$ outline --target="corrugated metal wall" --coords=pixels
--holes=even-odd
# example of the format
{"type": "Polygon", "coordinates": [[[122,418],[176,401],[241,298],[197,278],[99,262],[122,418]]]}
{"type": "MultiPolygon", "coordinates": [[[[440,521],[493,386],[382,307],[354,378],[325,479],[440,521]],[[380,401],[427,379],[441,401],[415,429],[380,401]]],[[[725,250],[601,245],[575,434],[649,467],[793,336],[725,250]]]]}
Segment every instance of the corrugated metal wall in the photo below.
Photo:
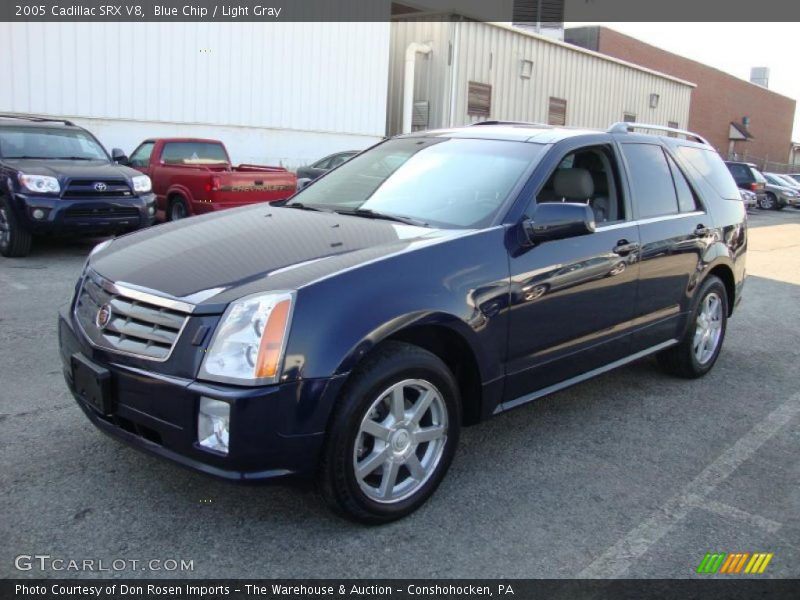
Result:
{"type": "MultiPolygon", "coordinates": [[[[0,93],[0,110],[97,119],[266,128],[304,132],[329,132],[378,138],[385,134],[389,23],[63,23],[0,23],[0,73],[4,73],[0,93]]],[[[308,154],[318,157],[319,148],[311,147],[308,154]]]]}
{"type": "Polygon", "coordinates": [[[566,125],[604,129],[614,122],[623,120],[623,113],[636,114],[636,121],[664,125],[674,121],[681,127],[687,126],[692,85],[575,49],[565,45],[492,24],[467,21],[432,23],[410,20],[392,23],[392,54],[391,58],[388,127],[390,133],[400,132],[402,118],[402,90],[405,46],[414,41],[431,43],[434,47],[433,56],[417,58],[415,100],[430,100],[431,128],[463,125],[479,120],[467,115],[467,88],[470,81],[492,85],[491,119],[546,122],[550,96],[567,99],[566,125]],[[533,72],[530,79],[520,78],[520,63],[523,59],[533,61],[533,72]],[[650,94],[659,94],[658,108],[650,108],[650,94]],[[450,94],[451,80],[453,84],[454,95],[450,94]]]}

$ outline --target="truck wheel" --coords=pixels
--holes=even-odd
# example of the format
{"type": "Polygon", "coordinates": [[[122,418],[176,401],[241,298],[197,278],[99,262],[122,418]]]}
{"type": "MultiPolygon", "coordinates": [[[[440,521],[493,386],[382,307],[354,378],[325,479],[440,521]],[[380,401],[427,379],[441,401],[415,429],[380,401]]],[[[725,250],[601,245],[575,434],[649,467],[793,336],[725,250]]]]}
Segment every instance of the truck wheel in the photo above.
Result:
{"type": "Polygon", "coordinates": [[[712,275],[705,280],[696,294],[696,299],[685,334],[680,343],[659,353],[658,358],[662,367],[669,373],[687,378],[701,377],[710,371],[718,358],[725,336],[728,311],[728,299],[725,287],[720,279],[712,275]]]}
{"type": "Polygon", "coordinates": [[[385,523],[406,516],[421,506],[439,485],[454,457],[460,430],[460,402],[457,384],[450,370],[436,355],[408,343],[390,342],[385,344],[361,365],[346,385],[332,416],[321,463],[318,483],[324,499],[336,511],[353,520],[368,524],[385,523]]]}
{"type": "Polygon", "coordinates": [[[0,254],[6,257],[22,257],[27,256],[30,251],[32,243],[32,235],[21,227],[7,203],[4,199],[0,199],[0,254]]]}
{"type": "Polygon", "coordinates": [[[179,196],[174,196],[170,201],[169,206],[168,219],[171,221],[175,221],[186,218],[189,215],[187,206],[185,200],[179,196]]]}

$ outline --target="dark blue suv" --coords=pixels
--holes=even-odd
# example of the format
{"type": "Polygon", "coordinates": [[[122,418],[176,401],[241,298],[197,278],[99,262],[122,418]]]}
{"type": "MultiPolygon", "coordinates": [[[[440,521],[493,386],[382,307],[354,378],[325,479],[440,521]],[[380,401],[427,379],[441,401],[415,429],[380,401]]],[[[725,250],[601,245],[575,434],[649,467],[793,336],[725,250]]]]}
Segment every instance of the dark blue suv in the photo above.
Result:
{"type": "Polygon", "coordinates": [[[633,133],[625,123],[602,132],[497,123],[407,135],[385,141],[319,178],[280,207],[259,205],[168,224],[101,244],[90,255],[69,308],[60,315],[60,343],[66,381],[86,415],[101,430],[132,445],[208,474],[234,480],[315,479],[326,501],[349,517],[372,524],[396,519],[418,508],[438,486],[455,454],[461,428],[653,353],[670,373],[690,378],[707,374],[721,352],[727,321],[740,299],[745,276],[746,220],[736,184],[714,149],[683,131],[685,138],[633,133]]]}
{"type": "Polygon", "coordinates": [[[26,256],[36,235],[102,235],[132,231],[152,224],[155,216],[155,196],[152,192],[150,179],[136,170],[117,164],[116,160],[125,158],[121,150],[115,149],[111,158],[100,143],[87,131],[68,121],[34,116],[0,115],[0,254],[7,257],[26,256]]]}

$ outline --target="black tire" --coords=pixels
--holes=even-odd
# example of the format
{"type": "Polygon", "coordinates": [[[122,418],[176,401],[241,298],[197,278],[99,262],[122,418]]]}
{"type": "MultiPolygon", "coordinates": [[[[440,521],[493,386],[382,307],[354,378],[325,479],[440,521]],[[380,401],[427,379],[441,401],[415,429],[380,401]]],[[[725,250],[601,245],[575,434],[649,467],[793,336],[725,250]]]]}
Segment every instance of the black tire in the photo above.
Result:
{"type": "Polygon", "coordinates": [[[5,198],[0,198],[0,255],[7,257],[23,257],[29,254],[32,244],[32,234],[21,227],[5,198]]]}
{"type": "Polygon", "coordinates": [[[686,378],[697,378],[703,376],[712,369],[719,355],[723,345],[726,331],[729,302],[726,289],[721,280],[715,276],[711,275],[704,281],[696,292],[686,330],[680,343],[663,351],[658,354],[658,360],[664,370],[671,374],[686,378]],[[698,318],[706,300],[712,294],[719,298],[721,302],[719,337],[712,354],[706,359],[702,361],[698,358],[695,348],[695,336],[698,331],[698,318]]]}
{"type": "MultiPolygon", "coordinates": [[[[404,517],[419,508],[437,488],[450,466],[458,443],[461,418],[461,405],[457,382],[448,368],[437,356],[417,346],[399,342],[386,342],[365,359],[345,385],[330,420],[318,477],[318,485],[323,498],[335,511],[352,520],[367,524],[382,524],[404,517]],[[372,415],[371,408],[391,386],[407,380],[424,381],[433,385],[442,401],[438,406],[446,406],[446,426],[442,449],[425,478],[419,477],[420,483],[412,483],[412,494],[387,503],[377,502],[363,490],[356,476],[355,462],[363,440],[361,429],[362,421],[372,415]]],[[[424,452],[424,442],[411,449],[411,453],[424,452]]],[[[386,448],[391,449],[391,443],[387,441],[386,448]]],[[[379,468],[383,470],[387,463],[383,463],[379,468]]]]}
{"type": "Polygon", "coordinates": [[[187,203],[183,197],[176,195],[171,197],[168,206],[168,210],[167,217],[169,221],[177,221],[188,217],[189,215],[187,203]]]}
{"type": "Polygon", "coordinates": [[[767,193],[768,201],[768,205],[771,210],[779,211],[783,209],[785,205],[782,205],[777,197],[773,193],[769,192],[767,193]]]}

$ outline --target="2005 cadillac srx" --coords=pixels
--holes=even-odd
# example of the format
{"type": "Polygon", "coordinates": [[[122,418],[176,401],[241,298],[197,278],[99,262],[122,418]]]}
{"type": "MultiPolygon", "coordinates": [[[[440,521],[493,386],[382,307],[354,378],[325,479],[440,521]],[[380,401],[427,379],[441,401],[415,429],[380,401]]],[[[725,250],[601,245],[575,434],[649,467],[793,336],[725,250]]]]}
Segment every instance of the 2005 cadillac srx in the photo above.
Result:
{"type": "Polygon", "coordinates": [[[710,371],[721,350],[728,320],[740,298],[745,275],[746,221],[737,186],[716,152],[700,136],[671,129],[668,136],[632,132],[630,124],[617,124],[607,132],[550,128],[528,124],[491,122],[465,128],[409,134],[385,141],[323,176],[281,206],[258,205],[163,225],[100,244],[90,255],[70,306],[59,316],[60,348],[67,382],[84,413],[101,430],[132,445],[202,472],[233,480],[315,479],[326,501],[349,517],[376,524],[410,514],[434,492],[455,455],[460,428],[652,353],[669,372],[692,379],[710,371]]]}

